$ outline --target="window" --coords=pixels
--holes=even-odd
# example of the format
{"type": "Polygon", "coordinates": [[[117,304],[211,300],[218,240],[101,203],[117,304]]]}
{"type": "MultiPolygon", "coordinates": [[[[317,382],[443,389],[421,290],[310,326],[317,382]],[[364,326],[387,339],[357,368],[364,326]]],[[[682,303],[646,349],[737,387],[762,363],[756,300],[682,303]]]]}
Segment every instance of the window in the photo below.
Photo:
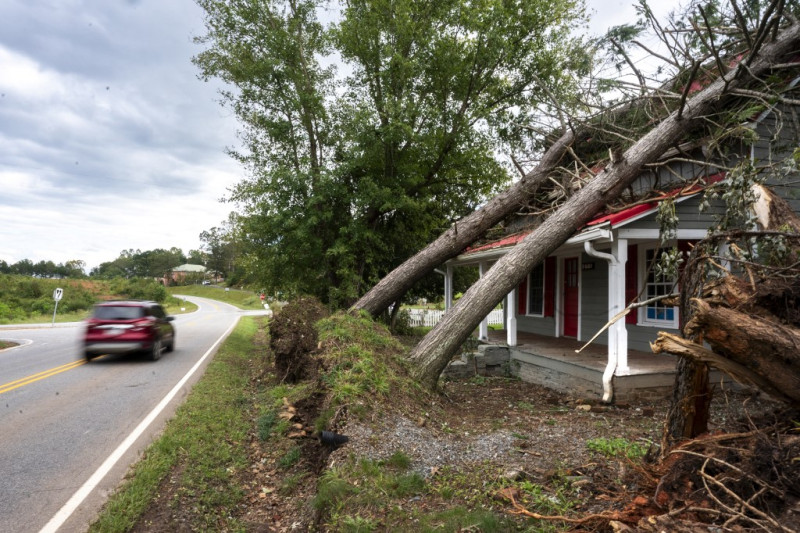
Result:
{"type": "Polygon", "coordinates": [[[528,286],[528,302],[527,315],[544,316],[544,302],[545,298],[544,283],[544,264],[540,264],[534,268],[529,275],[528,286]]]}
{"type": "MultiPolygon", "coordinates": [[[[645,270],[643,275],[645,287],[643,298],[647,300],[670,294],[675,290],[675,279],[667,278],[662,275],[657,275],[655,265],[660,257],[656,255],[656,248],[645,249],[643,263],[645,270]]],[[[641,323],[678,328],[678,311],[676,307],[666,305],[663,300],[650,303],[641,310],[640,319],[641,323]]]]}

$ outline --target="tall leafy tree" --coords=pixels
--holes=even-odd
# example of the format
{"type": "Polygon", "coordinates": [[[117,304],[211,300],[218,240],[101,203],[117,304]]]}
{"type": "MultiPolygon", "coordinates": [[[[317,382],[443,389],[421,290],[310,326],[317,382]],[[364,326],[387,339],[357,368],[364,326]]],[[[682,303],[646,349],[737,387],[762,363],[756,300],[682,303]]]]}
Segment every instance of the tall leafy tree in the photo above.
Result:
{"type": "Polygon", "coordinates": [[[198,40],[208,48],[194,59],[205,78],[219,77],[236,88],[222,94],[241,122],[244,150],[234,154],[247,168],[249,176],[234,189],[231,197],[243,210],[240,222],[250,268],[262,273],[261,282],[267,288],[311,293],[338,304],[351,303],[363,290],[452,223],[472,210],[511,178],[497,155],[526,142],[525,130],[517,127],[549,96],[570,89],[570,74],[581,73],[587,62],[570,34],[583,13],[581,0],[356,0],[342,2],[335,21],[324,25],[318,18],[327,4],[318,0],[197,0],[207,13],[207,34],[198,40]]]}
{"type": "Polygon", "coordinates": [[[242,281],[237,279],[231,281],[231,276],[236,269],[236,264],[239,253],[239,240],[237,236],[237,223],[238,217],[232,212],[228,218],[218,227],[213,227],[200,233],[199,237],[202,244],[202,253],[206,258],[205,265],[213,271],[221,275],[232,283],[242,281]]]}

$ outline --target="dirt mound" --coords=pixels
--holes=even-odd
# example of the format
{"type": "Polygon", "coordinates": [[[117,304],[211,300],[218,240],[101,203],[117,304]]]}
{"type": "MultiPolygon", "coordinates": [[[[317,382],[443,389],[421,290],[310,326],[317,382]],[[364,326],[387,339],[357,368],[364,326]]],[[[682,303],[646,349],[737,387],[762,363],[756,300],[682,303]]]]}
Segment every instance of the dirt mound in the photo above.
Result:
{"type": "Polygon", "coordinates": [[[278,314],[272,319],[270,326],[270,348],[275,359],[275,368],[282,382],[295,383],[307,376],[315,366],[315,362],[310,356],[317,347],[318,339],[314,324],[328,314],[325,308],[316,298],[304,297],[292,301],[282,308],[278,314]]]}

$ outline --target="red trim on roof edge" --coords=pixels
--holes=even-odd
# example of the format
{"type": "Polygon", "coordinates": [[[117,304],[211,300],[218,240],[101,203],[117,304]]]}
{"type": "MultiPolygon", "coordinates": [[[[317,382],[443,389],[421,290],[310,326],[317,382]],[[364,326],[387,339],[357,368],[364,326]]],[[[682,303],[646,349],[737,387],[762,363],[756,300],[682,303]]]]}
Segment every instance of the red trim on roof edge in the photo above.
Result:
{"type": "Polygon", "coordinates": [[[588,222],[586,226],[596,225],[607,221],[613,226],[657,207],[660,201],[670,198],[674,198],[687,196],[695,194],[703,190],[704,186],[721,181],[725,176],[726,172],[721,172],[707,177],[701,183],[695,183],[687,187],[682,187],[674,189],[655,198],[651,201],[643,204],[636,205],[618,212],[600,216],[588,222]]]}

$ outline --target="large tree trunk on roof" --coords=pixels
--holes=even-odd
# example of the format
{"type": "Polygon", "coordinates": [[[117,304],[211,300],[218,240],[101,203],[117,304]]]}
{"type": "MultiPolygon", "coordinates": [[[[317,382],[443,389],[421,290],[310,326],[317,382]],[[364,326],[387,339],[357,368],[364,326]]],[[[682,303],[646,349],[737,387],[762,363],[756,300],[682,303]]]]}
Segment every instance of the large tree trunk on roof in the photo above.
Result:
{"type": "Polygon", "coordinates": [[[379,314],[402,295],[410,289],[412,285],[442,263],[458,255],[468,246],[483,236],[487,230],[493,227],[516,209],[526,204],[533,196],[540,185],[557,166],[576,136],[574,129],[568,129],[545,153],[536,168],[524,176],[521,180],[505,191],[496,196],[481,208],[457,222],[430,244],[391,272],[356,302],[351,309],[363,309],[375,316],[379,314]]]}
{"type": "Polygon", "coordinates": [[[423,339],[410,354],[416,376],[426,387],[435,388],[440,375],[452,356],[480,322],[507,294],[521,282],[532,268],[539,264],[612,200],[640,174],[646,164],[655,162],[670,147],[720,104],[725,94],[735,89],[744,87],[752,78],[764,74],[772,64],[795,49],[800,40],[800,24],[794,24],[778,35],[775,41],[763,47],[746,69],[744,60],[739,67],[722,76],[687,101],[682,108],[674,112],[628,149],[619,161],[609,165],[490,269],[464,296],[423,339]]]}

